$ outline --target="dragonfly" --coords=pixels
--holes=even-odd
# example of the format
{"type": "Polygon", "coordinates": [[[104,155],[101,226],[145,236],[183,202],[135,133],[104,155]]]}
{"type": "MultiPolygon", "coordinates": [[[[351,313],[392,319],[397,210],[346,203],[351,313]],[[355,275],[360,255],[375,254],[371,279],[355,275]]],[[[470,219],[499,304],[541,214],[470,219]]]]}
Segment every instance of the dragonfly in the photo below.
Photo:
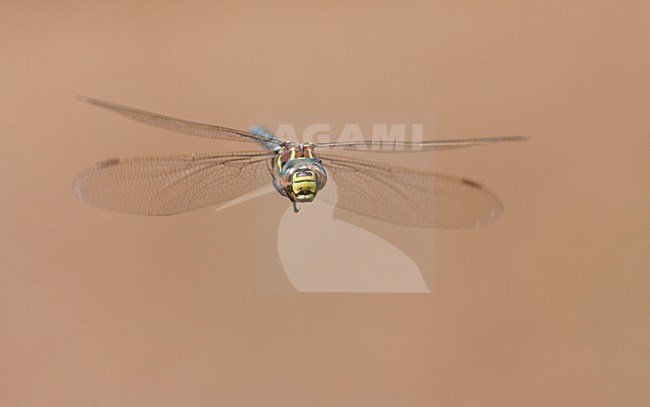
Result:
{"type": "Polygon", "coordinates": [[[497,195],[477,182],[470,179],[352,158],[331,152],[331,150],[353,150],[359,152],[391,152],[436,151],[491,144],[527,140],[525,136],[517,136],[412,142],[399,140],[384,142],[380,140],[360,140],[307,143],[280,140],[264,127],[256,126],[247,131],[180,119],[94,98],[79,96],[81,101],[107,110],[138,122],[181,133],[212,139],[255,143],[259,149],[251,151],[115,158],[102,161],[80,172],[74,179],[73,186],[76,196],[89,205],[106,210],[130,214],[158,216],[178,214],[204,207],[226,203],[271,184],[280,195],[290,201],[296,213],[300,206],[319,199],[356,213],[395,224],[418,227],[453,228],[467,228],[483,226],[499,218],[503,212],[503,206],[497,195]],[[328,176],[335,182],[335,192],[327,189],[328,176]]]}

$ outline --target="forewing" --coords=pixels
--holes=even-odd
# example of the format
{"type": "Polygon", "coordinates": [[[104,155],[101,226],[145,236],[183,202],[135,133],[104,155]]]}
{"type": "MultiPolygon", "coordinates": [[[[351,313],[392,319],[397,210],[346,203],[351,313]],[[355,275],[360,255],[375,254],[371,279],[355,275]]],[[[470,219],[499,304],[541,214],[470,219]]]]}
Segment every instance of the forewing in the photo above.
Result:
{"type": "Polygon", "coordinates": [[[498,218],[503,212],[502,204],[496,195],[476,182],[463,178],[357,160],[329,154],[318,154],[322,159],[329,177],[335,181],[337,194],[326,186],[318,195],[317,199],[322,199],[345,209],[393,223],[411,226],[445,228],[469,228],[482,226],[498,218]]]}
{"type": "Polygon", "coordinates": [[[202,137],[224,140],[269,143],[277,145],[282,143],[274,138],[270,138],[248,132],[225,127],[184,120],[123,105],[83,96],[79,96],[79,100],[89,104],[94,105],[126,117],[138,122],[181,133],[202,137]]]}
{"type": "Polygon", "coordinates": [[[272,178],[269,170],[271,154],[262,151],[217,154],[187,155],[110,159],[99,163],[85,170],[76,176],[74,183],[75,194],[83,201],[90,205],[108,210],[126,213],[146,215],[171,215],[228,201],[271,182],[272,178]]]}
{"type": "Polygon", "coordinates": [[[456,149],[466,147],[505,142],[524,141],[528,139],[526,136],[503,136],[499,137],[470,139],[442,140],[415,142],[401,141],[396,140],[387,142],[368,140],[355,140],[339,142],[330,142],[316,143],[315,146],[321,148],[352,150],[363,152],[409,152],[430,151],[434,150],[438,151],[456,149]]]}

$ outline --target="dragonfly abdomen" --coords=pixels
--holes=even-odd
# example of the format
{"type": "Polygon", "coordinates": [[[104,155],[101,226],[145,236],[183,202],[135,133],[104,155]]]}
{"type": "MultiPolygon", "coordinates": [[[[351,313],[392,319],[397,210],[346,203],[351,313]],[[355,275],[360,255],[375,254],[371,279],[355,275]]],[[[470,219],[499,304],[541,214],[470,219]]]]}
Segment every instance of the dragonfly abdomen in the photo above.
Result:
{"type": "Polygon", "coordinates": [[[261,138],[265,139],[267,141],[258,140],[264,149],[278,152],[281,148],[281,144],[277,142],[279,141],[272,132],[265,128],[261,126],[253,126],[250,131],[250,133],[261,138]]]}

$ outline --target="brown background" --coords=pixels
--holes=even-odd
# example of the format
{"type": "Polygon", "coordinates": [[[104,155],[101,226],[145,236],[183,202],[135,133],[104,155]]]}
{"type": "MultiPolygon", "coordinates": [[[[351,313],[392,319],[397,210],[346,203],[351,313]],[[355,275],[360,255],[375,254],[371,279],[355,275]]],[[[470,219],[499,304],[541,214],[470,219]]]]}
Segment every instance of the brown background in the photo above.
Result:
{"type": "MultiPolygon", "coordinates": [[[[643,2],[288,2],[64,2],[3,2],[0,17],[0,170],[3,192],[0,204],[0,406],[147,405],[417,406],[648,406],[648,289],[650,106],[649,2],[643,2]],[[353,113],[429,112],[436,117],[436,138],[473,137],[526,133],[533,139],[526,144],[486,147],[437,155],[437,170],[478,179],[497,191],[507,207],[502,220],[481,230],[435,232],[435,256],[426,250],[434,232],[369,225],[409,244],[422,268],[437,270],[432,295],[271,294],[256,291],[256,202],[250,202],[216,213],[209,209],[169,218],[121,216],[86,207],[72,195],[71,180],[78,171],[96,161],[114,156],[240,149],[242,145],[186,137],[135,124],[74,101],[77,92],[191,119],[244,128],[266,111],[353,113]]],[[[428,156],[419,154],[410,164],[424,167],[428,156]]]]}

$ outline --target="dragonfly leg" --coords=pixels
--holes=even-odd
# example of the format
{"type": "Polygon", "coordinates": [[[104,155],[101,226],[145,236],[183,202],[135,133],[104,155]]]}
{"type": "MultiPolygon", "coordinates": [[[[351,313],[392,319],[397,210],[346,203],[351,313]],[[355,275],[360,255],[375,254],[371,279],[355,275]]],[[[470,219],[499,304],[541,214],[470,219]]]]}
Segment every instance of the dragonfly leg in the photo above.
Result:
{"type": "Polygon", "coordinates": [[[298,213],[300,209],[297,205],[296,202],[291,202],[293,203],[293,207],[294,213],[298,213]]]}
{"type": "Polygon", "coordinates": [[[273,179],[272,183],[277,192],[284,197],[287,197],[287,195],[285,191],[281,188],[277,180],[273,179]]]}

